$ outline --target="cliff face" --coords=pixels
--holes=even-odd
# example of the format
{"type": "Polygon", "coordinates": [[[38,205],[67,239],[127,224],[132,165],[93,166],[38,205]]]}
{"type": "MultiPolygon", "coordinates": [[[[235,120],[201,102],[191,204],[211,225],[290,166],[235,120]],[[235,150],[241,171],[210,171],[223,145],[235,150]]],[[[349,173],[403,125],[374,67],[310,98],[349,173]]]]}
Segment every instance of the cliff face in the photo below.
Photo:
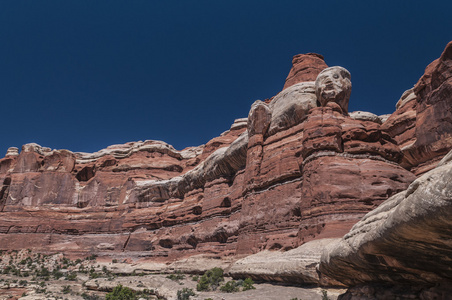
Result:
{"type": "Polygon", "coordinates": [[[401,165],[410,170],[417,175],[421,174],[435,167],[439,161],[451,148],[452,142],[451,138],[452,134],[451,106],[452,102],[452,41],[446,47],[441,56],[427,67],[424,74],[416,84],[413,89],[406,91],[397,104],[397,109],[385,123],[383,126],[398,142],[404,155],[401,165]]]}
{"type": "Polygon", "coordinates": [[[47,149],[35,144],[24,145],[20,153],[12,148],[0,162],[0,249],[32,248],[42,252],[61,251],[74,256],[94,253],[107,256],[148,257],[167,261],[198,254],[219,257],[254,253],[264,250],[290,250],[312,240],[342,237],[361,218],[389,197],[405,189],[450,149],[450,97],[445,100],[450,86],[450,76],[442,77],[437,74],[447,73],[450,53],[447,49],[441,58],[428,68],[412,93],[402,99],[395,113],[382,124],[382,118],[366,113],[349,114],[334,102],[319,107],[314,80],[327,66],[320,55],[297,55],[283,90],[268,103],[257,101],[253,104],[248,118],[236,120],[229,130],[205,145],[178,151],[166,143],[155,141],[136,142],[113,146],[92,154],[47,149]],[[424,137],[434,128],[435,134],[424,137]],[[429,118],[440,114],[441,118],[429,118]]]}
{"type": "Polygon", "coordinates": [[[451,237],[452,189],[451,113],[450,108],[452,101],[452,43],[449,43],[441,56],[426,68],[426,72],[411,91],[407,91],[397,105],[397,110],[383,125],[398,141],[404,155],[401,164],[416,174],[422,174],[406,190],[391,197],[361,219],[343,238],[333,242],[324,249],[320,266],[320,272],[351,287],[340,299],[449,299],[452,291],[451,237]]]}

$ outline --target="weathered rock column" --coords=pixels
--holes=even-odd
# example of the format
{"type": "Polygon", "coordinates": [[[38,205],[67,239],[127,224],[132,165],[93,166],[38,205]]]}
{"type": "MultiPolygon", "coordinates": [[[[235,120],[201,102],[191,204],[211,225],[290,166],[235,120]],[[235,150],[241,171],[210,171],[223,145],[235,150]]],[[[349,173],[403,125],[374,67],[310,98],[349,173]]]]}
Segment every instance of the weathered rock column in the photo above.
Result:
{"type": "Polygon", "coordinates": [[[343,67],[331,67],[321,72],[316,81],[316,93],[319,102],[322,106],[311,110],[305,123],[300,154],[303,160],[300,167],[303,178],[300,203],[301,221],[299,229],[299,238],[302,243],[313,239],[338,237],[346,233],[363,215],[376,207],[383,201],[392,195],[403,190],[415,179],[414,175],[397,164],[401,157],[400,150],[388,134],[381,130],[381,125],[372,121],[351,119],[347,114],[348,102],[351,90],[350,75],[343,67]]]}
{"type": "Polygon", "coordinates": [[[249,135],[248,145],[245,174],[245,182],[249,189],[253,189],[256,183],[255,181],[258,177],[262,160],[264,136],[268,129],[271,119],[271,113],[269,107],[263,102],[258,100],[253,103],[248,118],[248,137],[249,135]]]}

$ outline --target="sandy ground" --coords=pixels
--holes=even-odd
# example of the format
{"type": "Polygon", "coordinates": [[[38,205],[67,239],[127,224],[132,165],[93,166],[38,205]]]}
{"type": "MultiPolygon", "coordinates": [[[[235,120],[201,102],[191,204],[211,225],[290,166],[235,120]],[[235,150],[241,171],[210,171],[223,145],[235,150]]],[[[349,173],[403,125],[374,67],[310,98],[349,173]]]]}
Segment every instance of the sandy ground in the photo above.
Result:
{"type": "MultiPolygon", "coordinates": [[[[10,284],[9,288],[3,286],[0,290],[0,300],[7,299],[37,300],[52,299],[62,299],[75,300],[83,299],[82,294],[85,293],[90,295],[95,294],[104,299],[107,292],[112,290],[118,284],[129,287],[135,290],[152,289],[159,295],[169,300],[177,299],[177,291],[186,288],[192,288],[196,295],[189,298],[195,300],[202,300],[210,298],[214,300],[237,300],[241,299],[280,300],[290,300],[295,298],[302,299],[322,299],[322,288],[314,287],[304,287],[265,283],[254,283],[255,289],[241,292],[229,293],[220,292],[219,290],[208,292],[200,292],[196,291],[196,281],[193,281],[190,276],[186,276],[186,279],[177,281],[166,278],[167,275],[157,275],[133,276],[128,276],[120,277],[110,280],[106,278],[89,279],[88,277],[79,276],[76,281],[56,280],[47,281],[43,287],[38,283],[31,282],[24,287],[16,287],[16,284],[10,284]],[[69,286],[70,292],[64,293],[64,288],[69,286]],[[45,288],[45,293],[38,290],[45,288]]],[[[336,289],[326,289],[329,299],[334,300],[346,290],[336,289]]],[[[13,280],[17,279],[15,278],[2,276],[0,278],[13,280]]],[[[149,296],[149,299],[158,299],[157,296],[149,296]]],[[[232,279],[230,278],[225,278],[225,282],[232,279]]]]}

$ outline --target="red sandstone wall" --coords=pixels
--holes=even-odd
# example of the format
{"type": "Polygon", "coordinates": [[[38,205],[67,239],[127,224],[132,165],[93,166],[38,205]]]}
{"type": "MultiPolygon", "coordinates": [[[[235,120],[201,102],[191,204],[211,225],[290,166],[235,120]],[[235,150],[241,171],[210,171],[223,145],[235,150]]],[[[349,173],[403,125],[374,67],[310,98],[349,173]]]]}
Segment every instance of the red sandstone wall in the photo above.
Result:
{"type": "MultiPolygon", "coordinates": [[[[406,188],[416,177],[410,170],[417,174],[436,161],[451,148],[450,97],[450,44],[441,58],[430,65],[415,88],[415,96],[405,103],[382,125],[375,122],[352,119],[333,106],[312,109],[299,123],[267,136],[261,132],[253,133],[246,145],[246,163],[237,171],[212,170],[223,175],[196,182],[179,181],[174,185],[171,180],[195,170],[220,148],[230,146],[246,129],[246,123],[237,123],[228,132],[199,148],[188,149],[190,156],[168,146],[150,141],[135,149],[133,143],[113,147],[115,151],[106,152],[90,159],[66,150],[52,151],[32,146],[25,147],[19,155],[10,155],[0,160],[0,249],[32,248],[50,252],[61,251],[74,255],[93,253],[103,255],[141,257],[169,260],[201,253],[216,256],[253,253],[265,249],[290,249],[316,238],[342,236],[364,215],[390,196],[406,188]],[[153,182],[168,182],[163,185],[152,185],[153,182]],[[141,188],[145,183],[153,188],[141,188]]],[[[305,80],[313,80],[326,65],[318,54],[294,57],[294,65],[286,81],[285,88],[305,80]]],[[[240,156],[234,162],[240,165],[240,156]]]]}

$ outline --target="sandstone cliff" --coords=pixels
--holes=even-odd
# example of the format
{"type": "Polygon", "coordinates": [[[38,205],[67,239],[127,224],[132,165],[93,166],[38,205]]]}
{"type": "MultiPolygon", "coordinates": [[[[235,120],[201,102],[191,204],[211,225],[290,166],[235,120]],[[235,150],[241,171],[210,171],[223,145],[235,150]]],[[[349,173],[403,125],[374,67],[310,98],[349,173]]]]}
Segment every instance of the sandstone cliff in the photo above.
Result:
{"type": "MultiPolygon", "coordinates": [[[[333,83],[329,81],[322,88],[318,74],[340,73],[340,80],[347,83],[351,76],[339,68],[328,68],[320,55],[311,54],[294,56],[292,68],[282,91],[267,102],[257,101],[252,105],[248,118],[236,120],[229,130],[202,146],[189,148],[179,151],[161,141],[135,142],[112,146],[92,154],[50,149],[34,144],[23,145],[21,151],[12,147],[0,162],[0,249],[35,249],[42,252],[62,252],[74,256],[93,254],[114,257],[149,258],[166,262],[200,254],[212,257],[240,257],[262,251],[291,250],[282,259],[287,265],[299,246],[316,245],[313,251],[298,270],[308,270],[298,278],[292,270],[272,275],[265,271],[245,271],[257,278],[296,282],[320,283],[316,268],[324,242],[344,236],[361,218],[374,209],[382,210],[399,196],[420,175],[433,168],[451,148],[451,76],[452,44],[449,44],[441,57],[430,65],[414,89],[406,92],[389,118],[363,112],[347,113],[348,99],[327,100],[342,94],[332,90],[333,83]]],[[[335,283],[356,284],[355,280],[340,278],[323,280],[326,284],[335,283]]],[[[248,263],[253,260],[239,262],[230,272],[240,275],[248,263]]],[[[333,271],[325,271],[325,276],[332,276],[333,271]]]]}
{"type": "Polygon", "coordinates": [[[449,43],[440,58],[428,66],[425,73],[413,89],[405,92],[397,105],[397,110],[383,125],[398,141],[404,155],[401,164],[416,174],[423,174],[410,184],[408,189],[391,197],[365,216],[341,239],[333,242],[324,248],[319,272],[352,287],[340,299],[393,299],[397,297],[423,299],[450,299],[452,278],[451,249],[452,226],[451,222],[452,180],[452,151],[445,158],[443,154],[451,149],[450,107],[452,102],[452,83],[451,79],[452,61],[452,43],[449,43]]]}

